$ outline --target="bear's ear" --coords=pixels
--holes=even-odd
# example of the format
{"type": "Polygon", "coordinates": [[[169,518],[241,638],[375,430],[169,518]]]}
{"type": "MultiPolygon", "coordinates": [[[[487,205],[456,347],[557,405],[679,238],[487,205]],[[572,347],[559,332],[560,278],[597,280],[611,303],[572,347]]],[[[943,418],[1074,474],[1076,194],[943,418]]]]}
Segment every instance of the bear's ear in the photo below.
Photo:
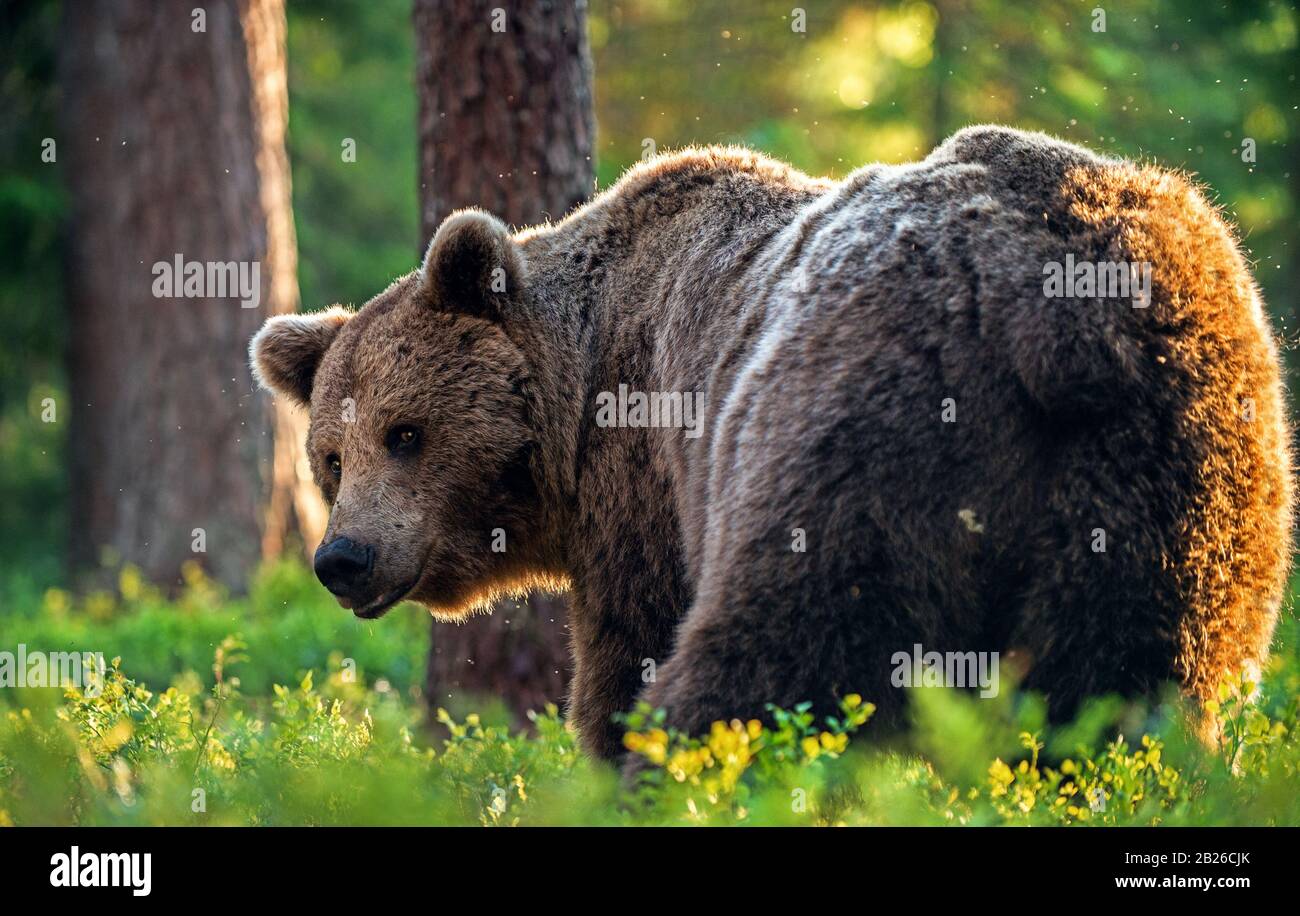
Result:
{"type": "Polygon", "coordinates": [[[250,343],[250,360],[254,374],[260,384],[269,391],[282,395],[303,406],[309,406],[313,381],[318,365],[339,331],[352,316],[351,312],[338,305],[321,312],[305,314],[289,314],[270,317],[250,343]]]}
{"type": "Polygon", "coordinates": [[[497,322],[505,320],[508,301],[518,292],[524,276],[523,260],[517,245],[502,222],[484,211],[469,209],[455,212],[442,223],[431,242],[421,270],[423,282],[433,308],[440,311],[461,313],[497,322]]]}

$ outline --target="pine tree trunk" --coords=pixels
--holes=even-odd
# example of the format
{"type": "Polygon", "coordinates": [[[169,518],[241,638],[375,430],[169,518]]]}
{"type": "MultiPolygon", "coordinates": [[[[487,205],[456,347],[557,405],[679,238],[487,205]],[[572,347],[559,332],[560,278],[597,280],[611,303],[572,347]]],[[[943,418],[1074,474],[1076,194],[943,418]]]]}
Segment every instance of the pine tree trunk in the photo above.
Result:
{"type": "Polygon", "coordinates": [[[183,564],[192,559],[231,588],[241,589],[266,548],[283,542],[296,487],[280,466],[294,467],[275,447],[276,410],[254,388],[247,364],[247,342],[268,314],[297,306],[294,240],[283,140],[285,109],[282,0],[228,0],[195,6],[135,0],[83,0],[65,5],[63,73],[66,167],[72,202],[68,272],[71,326],[69,362],[71,565],[83,581],[95,579],[103,561],[135,563],[153,582],[178,585],[183,564]],[[190,295],[159,295],[160,264],[174,265],[178,254],[184,262],[233,262],[250,277],[253,263],[259,271],[255,308],[242,307],[239,293],[205,284],[190,295]],[[267,499],[282,518],[264,517],[267,499]]]}
{"type": "MultiPolygon", "coordinates": [[[[286,139],[288,112],[285,0],[240,0],[252,87],[253,117],[258,136],[257,162],[262,206],[267,226],[267,250],[265,267],[269,280],[266,314],[293,313],[299,308],[298,257],[286,139]]],[[[269,494],[263,518],[262,557],[274,558],[295,547],[310,559],[328,523],[328,510],[313,480],[305,449],[308,421],[307,412],[279,400],[274,402],[273,462],[268,477],[269,494]]]]}
{"type": "MultiPolygon", "coordinates": [[[[455,208],[478,205],[517,227],[560,217],[587,197],[593,186],[594,118],[585,1],[415,0],[413,16],[417,42],[417,86],[419,101],[421,231],[425,246],[442,220],[455,208]]],[[[569,673],[568,629],[562,599],[534,594],[523,609],[510,604],[460,626],[434,623],[426,683],[430,705],[466,709],[486,695],[501,696],[516,714],[564,699],[569,673]]]]}

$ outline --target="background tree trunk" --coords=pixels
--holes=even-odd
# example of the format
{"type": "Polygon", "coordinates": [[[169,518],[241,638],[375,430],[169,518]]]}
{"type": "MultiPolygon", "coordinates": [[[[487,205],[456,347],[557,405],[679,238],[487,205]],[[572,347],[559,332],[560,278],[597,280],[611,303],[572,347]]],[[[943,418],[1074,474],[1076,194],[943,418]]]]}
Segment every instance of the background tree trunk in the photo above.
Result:
{"type": "MultiPolygon", "coordinates": [[[[268,279],[266,314],[294,313],[299,309],[298,257],[286,139],[289,109],[286,57],[286,28],[284,0],[241,0],[241,14],[251,76],[253,121],[258,136],[257,167],[260,178],[260,195],[267,228],[267,252],[263,267],[268,279]]],[[[328,510],[314,482],[305,449],[308,420],[307,412],[279,400],[274,402],[273,459],[268,482],[269,494],[263,519],[262,554],[269,559],[297,546],[309,559],[323,535],[328,519],[328,510]]]]}
{"type": "Polygon", "coordinates": [[[240,590],[265,549],[282,546],[296,500],[292,456],[275,447],[276,410],[253,387],[246,359],[248,340],[269,313],[296,307],[294,236],[283,138],[286,107],[283,0],[206,2],[200,22],[192,7],[139,0],[81,0],[66,4],[63,70],[68,178],[72,208],[68,269],[71,327],[69,362],[71,558],[73,570],[92,574],[104,560],[135,563],[154,582],[176,585],[184,561],[195,559],[224,584],[240,590]],[[155,262],[172,263],[178,254],[188,261],[260,264],[259,307],[243,308],[237,296],[159,299],[153,295],[155,262]],[[195,529],[203,529],[206,552],[194,551],[195,529]],[[263,516],[268,499],[278,517],[263,516]]]}
{"type": "MultiPolygon", "coordinates": [[[[478,205],[517,227],[560,217],[587,197],[593,187],[594,117],[585,0],[561,2],[505,2],[501,0],[415,0],[413,17],[416,34],[420,148],[421,254],[441,221],[455,208],[478,205]]],[[[503,697],[516,715],[565,696],[570,666],[564,601],[553,596],[533,595],[523,608],[510,604],[460,626],[434,623],[425,691],[431,705],[463,708],[485,693],[503,697]]]]}

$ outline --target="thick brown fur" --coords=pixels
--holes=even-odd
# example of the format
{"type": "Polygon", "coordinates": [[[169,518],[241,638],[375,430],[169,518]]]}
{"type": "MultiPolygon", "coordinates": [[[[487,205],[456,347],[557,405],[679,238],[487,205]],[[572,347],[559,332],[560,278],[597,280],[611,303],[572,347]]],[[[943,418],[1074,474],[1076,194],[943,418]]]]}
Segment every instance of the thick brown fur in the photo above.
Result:
{"type": "Polygon", "coordinates": [[[1057,716],[1094,693],[1145,694],[1170,681],[1206,699],[1222,678],[1266,658],[1289,564],[1292,497],[1287,425],[1277,351],[1250,273],[1223,219],[1182,176],[1157,168],[1110,160],[1042,135],[987,127],[963,130],[916,165],[866,167],[839,183],[814,179],[744,149],[692,149],[645,163],[564,221],[511,234],[485,213],[457,213],[439,230],[423,269],[397,281],[347,322],[324,317],[318,350],[304,359],[302,318],[271,320],[252,346],[261,378],[310,407],[312,467],[333,507],[330,531],[374,544],[377,596],[397,590],[454,620],[505,590],[570,586],[575,673],[569,712],[592,753],[616,756],[621,734],[610,718],[642,695],[685,730],[810,699],[822,710],[850,691],[875,702],[886,727],[902,721],[906,692],[890,684],[896,651],[1017,651],[1028,687],[1045,693],[1057,716]],[[1110,298],[1045,298],[1044,264],[1070,254],[1079,261],[1150,262],[1154,284],[1147,308],[1110,298]],[[637,391],[704,393],[704,431],[598,426],[596,397],[624,384],[637,391]],[[394,423],[422,429],[420,453],[395,459],[383,444],[394,423]],[[491,550],[496,529],[506,533],[506,551],[491,550]],[[330,474],[328,456],[341,457],[341,480],[330,474]],[[349,397],[355,422],[340,420],[349,397]]]}

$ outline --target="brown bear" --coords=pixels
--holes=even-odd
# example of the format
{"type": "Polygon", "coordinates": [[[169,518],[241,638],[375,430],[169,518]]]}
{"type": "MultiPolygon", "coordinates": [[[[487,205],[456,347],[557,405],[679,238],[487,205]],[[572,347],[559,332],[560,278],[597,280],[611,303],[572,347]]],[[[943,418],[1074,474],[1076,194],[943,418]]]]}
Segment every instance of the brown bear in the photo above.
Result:
{"type": "Polygon", "coordinates": [[[899,653],[1018,653],[1025,687],[1042,692],[1058,717],[1092,694],[1144,695],[1166,681],[1203,700],[1223,678],[1266,657],[1289,566],[1292,495],[1280,358],[1254,282],[1224,220],[1182,176],[1105,157],[1040,134],[982,126],[957,133],[919,164],[866,166],[839,182],[816,179],[743,148],[691,149],[643,163],[563,221],[512,233],[485,212],[458,211],[439,228],[422,265],[353,313],[342,310],[270,319],[251,344],[256,373],[267,387],[310,408],[309,461],[333,511],[315,566],[323,583],[360,617],[373,618],[407,598],[454,622],[503,594],[537,587],[570,589],[574,671],[570,715],[590,752],[615,757],[622,739],[613,717],[643,696],[683,731],[808,700],[824,711],[850,691],[872,700],[885,727],[900,723],[907,691],[898,686],[899,653]]]}

